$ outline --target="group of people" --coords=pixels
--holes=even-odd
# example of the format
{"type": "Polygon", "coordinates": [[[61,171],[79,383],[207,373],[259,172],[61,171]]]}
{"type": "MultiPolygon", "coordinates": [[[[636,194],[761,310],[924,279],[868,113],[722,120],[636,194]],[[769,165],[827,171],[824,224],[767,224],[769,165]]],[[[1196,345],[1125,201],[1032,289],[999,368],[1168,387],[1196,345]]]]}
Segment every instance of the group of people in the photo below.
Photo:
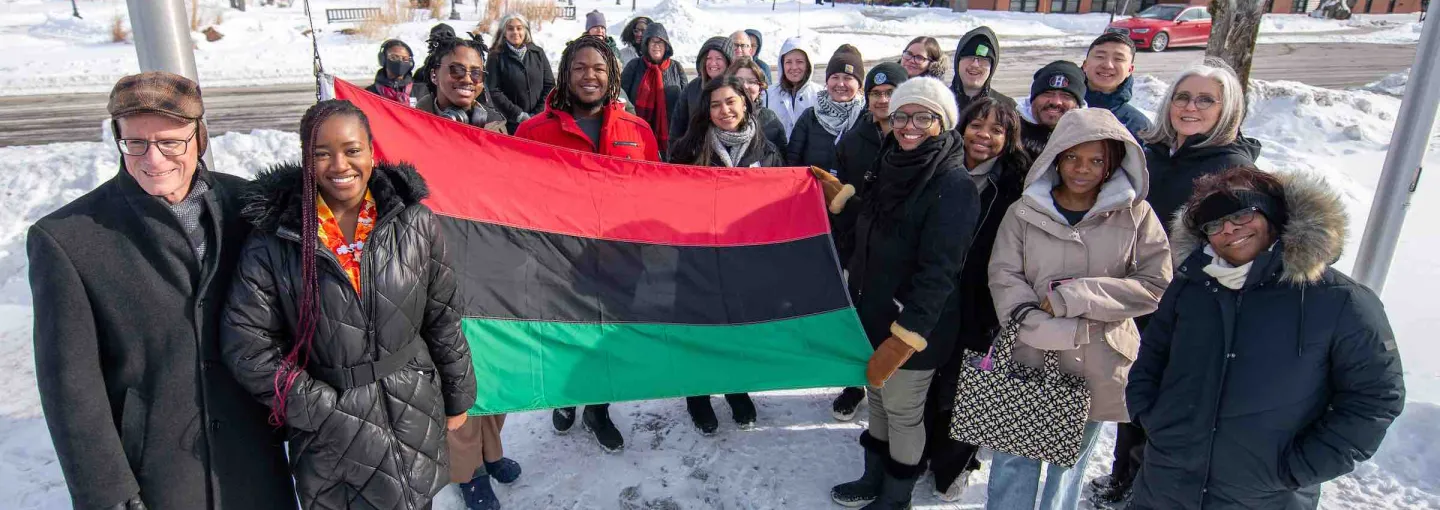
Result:
{"type": "MultiPolygon", "coordinates": [[[[839,505],[877,510],[909,508],[916,483],[928,469],[942,500],[956,501],[966,488],[981,448],[949,437],[960,372],[971,357],[986,352],[1016,308],[1039,308],[1021,319],[1013,361],[1035,367],[1057,353],[1062,371],[1082,377],[1091,397],[1079,461],[1069,468],[999,451],[992,452],[987,507],[999,509],[1076,509],[1087,462],[1103,422],[1120,424],[1111,475],[1092,482],[1096,502],[1128,501],[1133,509],[1316,508],[1320,483],[1343,475],[1374,453],[1404,402],[1399,353],[1376,294],[1331,268],[1344,244],[1346,218],[1337,194],[1315,178],[1258,171],[1259,143],[1240,134],[1245,96],[1233,70],[1208,60],[1178,75],[1154,121],[1129,104],[1135,49],[1129,38],[1107,33],[1093,42],[1082,65],[1059,60],[1036,71],[1026,110],[990,86],[999,64],[999,38],[984,26],[962,36],[949,63],[934,37],[912,39],[896,60],[867,68],[857,48],[843,44],[828,58],[821,83],[812,82],[814,48],[802,37],[784,41],[776,70],[757,58],[762,34],[746,29],[703,43],[690,81],[662,24],[640,16],[625,24],[619,48],[596,11],[553,69],[522,16],[504,16],[492,46],[437,25],[421,67],[405,42],[385,41],[371,92],[440,117],[546,144],[622,158],[728,168],[806,166],[824,191],[835,245],[862,328],[875,350],[866,367],[867,388],[845,388],[832,404],[836,420],[849,421],[868,397],[869,421],[860,437],[863,474],[830,492],[839,505]]],[[[428,194],[422,172],[402,162],[377,160],[366,114],[348,101],[324,100],[307,111],[300,125],[301,161],[271,169],[250,182],[205,168],[204,106],[194,81],[151,71],[119,80],[108,103],[122,168],[115,177],[33,225],[27,243],[35,308],[36,373],[47,422],[76,507],[109,509],[294,508],[352,508],[423,509],[446,484],[457,483],[469,509],[500,508],[491,484],[515,482],[522,468],[502,451],[503,416],[469,417],[477,379],[455,307],[458,289],[434,215],[421,202],[428,194]]],[[[579,421],[607,453],[623,450],[624,439],[602,404],[552,410],[554,431],[565,434],[579,421]]],[[[685,399],[691,421],[706,436],[720,428],[708,394],[685,399]]],[[[724,395],[736,426],[749,429],[759,418],[749,394],[724,395]]]]}

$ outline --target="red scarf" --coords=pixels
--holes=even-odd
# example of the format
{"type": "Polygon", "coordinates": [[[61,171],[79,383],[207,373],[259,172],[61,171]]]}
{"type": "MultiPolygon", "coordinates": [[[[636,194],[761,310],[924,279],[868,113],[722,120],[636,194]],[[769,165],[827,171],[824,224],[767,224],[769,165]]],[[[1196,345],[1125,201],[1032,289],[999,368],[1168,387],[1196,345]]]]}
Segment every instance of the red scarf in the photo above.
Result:
{"type": "Polygon", "coordinates": [[[637,115],[649,123],[659,146],[663,148],[668,146],[668,134],[669,130],[665,86],[663,75],[668,69],[673,60],[667,59],[659,65],[653,63],[647,58],[641,56],[646,66],[646,71],[638,88],[636,97],[632,98],[637,115]]]}

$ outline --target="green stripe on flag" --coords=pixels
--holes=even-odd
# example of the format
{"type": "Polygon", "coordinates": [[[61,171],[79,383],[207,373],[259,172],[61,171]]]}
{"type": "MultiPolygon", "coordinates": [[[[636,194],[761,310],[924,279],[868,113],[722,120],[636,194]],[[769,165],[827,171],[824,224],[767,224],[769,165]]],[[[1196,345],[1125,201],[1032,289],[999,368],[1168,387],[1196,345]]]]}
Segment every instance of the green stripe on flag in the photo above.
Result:
{"type": "Polygon", "coordinates": [[[757,391],[865,385],[864,370],[872,349],[852,308],[797,318],[744,325],[689,325],[621,323],[565,323],[500,319],[464,318],[461,328],[469,341],[480,393],[470,415],[481,415],[603,403],[757,391]]]}

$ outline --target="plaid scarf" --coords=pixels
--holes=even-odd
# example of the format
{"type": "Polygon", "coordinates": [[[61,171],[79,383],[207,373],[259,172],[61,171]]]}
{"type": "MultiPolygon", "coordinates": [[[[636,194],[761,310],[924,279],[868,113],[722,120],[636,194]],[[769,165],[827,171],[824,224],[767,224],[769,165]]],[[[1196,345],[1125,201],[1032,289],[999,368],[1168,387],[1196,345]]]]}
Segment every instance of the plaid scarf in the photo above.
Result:
{"type": "Polygon", "coordinates": [[[850,101],[841,103],[833,100],[827,91],[823,90],[817,93],[817,100],[814,107],[816,117],[824,130],[838,139],[840,135],[852,127],[864,109],[864,97],[858,94],[850,101]]]}

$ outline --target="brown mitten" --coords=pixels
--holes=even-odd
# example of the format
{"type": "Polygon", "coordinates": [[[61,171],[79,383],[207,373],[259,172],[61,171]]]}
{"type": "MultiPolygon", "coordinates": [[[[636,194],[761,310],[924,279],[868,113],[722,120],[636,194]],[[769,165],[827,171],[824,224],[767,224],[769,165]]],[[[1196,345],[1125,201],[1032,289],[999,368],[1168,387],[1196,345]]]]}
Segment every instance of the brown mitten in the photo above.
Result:
{"type": "Polygon", "coordinates": [[[827,207],[832,214],[838,214],[842,210],[846,201],[856,193],[853,186],[844,184],[836,177],[827,171],[818,167],[810,166],[810,172],[821,184],[827,207]]]}
{"type": "Polygon", "coordinates": [[[885,383],[916,351],[908,344],[896,336],[890,336],[877,348],[868,361],[866,371],[867,382],[874,387],[883,387],[885,383]]]}

